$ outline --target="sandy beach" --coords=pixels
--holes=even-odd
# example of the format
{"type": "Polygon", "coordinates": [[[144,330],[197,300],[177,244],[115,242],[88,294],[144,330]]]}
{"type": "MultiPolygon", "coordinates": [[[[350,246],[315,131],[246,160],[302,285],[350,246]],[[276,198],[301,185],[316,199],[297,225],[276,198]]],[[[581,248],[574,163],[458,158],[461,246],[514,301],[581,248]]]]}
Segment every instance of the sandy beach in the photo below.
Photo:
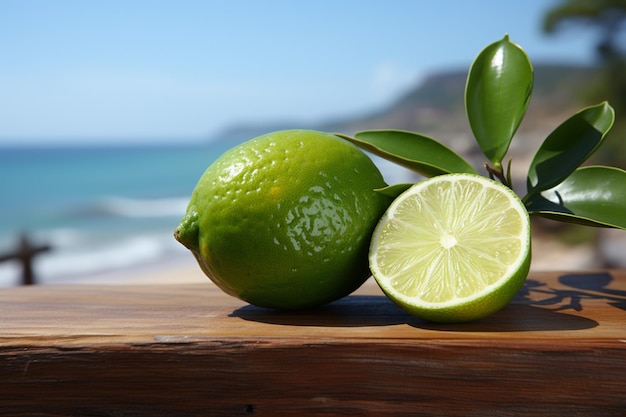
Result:
{"type": "Polygon", "coordinates": [[[103,272],[86,276],[75,276],[62,279],[55,279],[54,282],[42,282],[43,285],[66,285],[70,284],[91,285],[144,285],[189,284],[194,283],[205,284],[210,282],[201,270],[194,259],[191,256],[182,258],[138,266],[136,267],[103,272]]]}
{"type": "MultiPolygon", "coordinates": [[[[210,284],[210,280],[203,273],[193,258],[191,256],[130,268],[94,274],[87,276],[77,276],[64,279],[56,279],[53,283],[42,282],[41,285],[57,285],[70,284],[93,285],[155,285],[200,284],[210,284]]],[[[555,241],[537,240],[533,242],[533,259],[531,269],[535,271],[566,270],[576,270],[593,269],[599,267],[594,261],[594,253],[588,245],[573,246],[566,246],[555,241]]]]}
{"type": "MultiPolygon", "coordinates": [[[[43,274],[37,276],[37,285],[166,285],[189,284],[212,284],[201,270],[196,261],[188,252],[181,253],[151,262],[145,262],[137,266],[113,269],[89,274],[78,274],[61,277],[47,277],[43,274]]],[[[533,255],[531,267],[532,272],[563,270],[576,271],[599,269],[607,267],[600,258],[598,251],[590,244],[567,245],[557,239],[545,236],[533,238],[533,255]]],[[[623,252],[626,247],[626,234],[619,230],[608,230],[603,232],[607,247],[616,253],[603,253],[605,258],[617,267],[624,267],[619,261],[623,261],[623,252]]],[[[15,286],[19,281],[21,271],[18,265],[14,265],[15,286]]]]}

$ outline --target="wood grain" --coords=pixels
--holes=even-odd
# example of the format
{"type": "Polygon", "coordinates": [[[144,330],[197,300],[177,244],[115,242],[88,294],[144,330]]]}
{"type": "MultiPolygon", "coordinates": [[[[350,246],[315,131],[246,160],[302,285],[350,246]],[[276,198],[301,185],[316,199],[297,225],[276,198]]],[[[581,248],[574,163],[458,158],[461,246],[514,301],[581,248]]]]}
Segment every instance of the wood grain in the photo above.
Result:
{"type": "Polygon", "coordinates": [[[369,281],[355,294],[321,308],[297,312],[280,312],[253,307],[226,295],[211,284],[140,286],[48,286],[22,287],[0,290],[0,415],[77,416],[350,415],[481,416],[626,416],[626,271],[599,271],[595,272],[532,273],[522,291],[508,307],[486,319],[468,324],[434,325],[409,316],[384,297],[373,281],[369,281]]]}

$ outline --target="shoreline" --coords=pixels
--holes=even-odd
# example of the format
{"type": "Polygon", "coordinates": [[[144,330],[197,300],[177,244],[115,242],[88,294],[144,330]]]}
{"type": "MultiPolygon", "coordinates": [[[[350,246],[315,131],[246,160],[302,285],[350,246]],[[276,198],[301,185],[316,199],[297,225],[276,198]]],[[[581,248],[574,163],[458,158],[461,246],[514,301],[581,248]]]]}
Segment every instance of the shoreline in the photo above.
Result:
{"type": "MultiPolygon", "coordinates": [[[[144,262],[131,266],[107,269],[85,274],[74,274],[62,277],[58,276],[48,276],[38,271],[35,264],[36,285],[46,286],[63,285],[150,285],[203,284],[211,283],[210,279],[202,271],[193,257],[187,253],[171,254],[165,259],[144,262]]],[[[598,255],[591,245],[583,245],[570,246],[544,236],[533,240],[531,270],[536,272],[562,270],[585,270],[596,269],[603,266],[598,264],[598,255]]],[[[17,264],[12,274],[15,274],[14,284],[2,285],[3,288],[19,286],[21,270],[17,264]]],[[[624,235],[619,234],[619,238],[623,239],[624,235]]]]}
{"type": "Polygon", "coordinates": [[[204,274],[193,257],[189,256],[181,257],[136,265],[135,266],[103,271],[86,276],[80,275],[65,278],[49,279],[41,283],[41,285],[140,285],[175,284],[206,283],[211,281],[204,274]]]}

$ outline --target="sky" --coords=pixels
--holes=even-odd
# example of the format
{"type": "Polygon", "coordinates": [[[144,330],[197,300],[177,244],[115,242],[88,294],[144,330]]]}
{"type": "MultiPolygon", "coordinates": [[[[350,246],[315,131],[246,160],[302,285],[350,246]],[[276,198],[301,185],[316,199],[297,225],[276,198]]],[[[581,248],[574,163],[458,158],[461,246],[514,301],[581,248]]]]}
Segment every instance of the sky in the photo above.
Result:
{"type": "Polygon", "coordinates": [[[382,108],[434,71],[468,68],[481,49],[508,33],[512,41],[522,46],[533,63],[561,61],[580,64],[593,63],[593,32],[569,32],[546,36],[541,30],[541,18],[556,0],[383,0],[324,0],[308,1],[266,0],[119,0],[97,1],[65,0],[0,0],[0,144],[27,144],[202,141],[237,123],[285,122],[306,124],[352,116],[382,108]]]}

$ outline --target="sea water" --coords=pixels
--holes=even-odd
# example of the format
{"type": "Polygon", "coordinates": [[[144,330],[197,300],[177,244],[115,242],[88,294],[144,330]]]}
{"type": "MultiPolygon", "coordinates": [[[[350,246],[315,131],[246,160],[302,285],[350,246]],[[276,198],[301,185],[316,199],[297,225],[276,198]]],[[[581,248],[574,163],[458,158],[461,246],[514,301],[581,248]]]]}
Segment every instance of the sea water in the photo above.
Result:
{"type": "MultiPolygon", "coordinates": [[[[34,244],[50,245],[53,250],[37,255],[34,264],[37,282],[47,284],[70,278],[87,279],[91,275],[107,271],[123,270],[137,266],[157,264],[183,258],[195,263],[188,251],[173,238],[173,232],[184,214],[191,192],[205,169],[229,147],[231,143],[157,146],[0,147],[0,255],[15,250],[20,234],[25,233],[34,244]]],[[[22,268],[17,261],[0,263],[0,286],[11,286],[19,283],[22,268]]],[[[389,183],[403,182],[394,166],[374,157],[389,183]]]]}
{"type": "MultiPolygon", "coordinates": [[[[15,250],[19,235],[25,233],[33,243],[50,245],[53,249],[35,257],[36,278],[39,282],[50,283],[62,277],[83,276],[102,271],[127,268],[137,265],[163,261],[187,255],[186,251],[173,237],[173,233],[184,212],[193,188],[205,169],[226,149],[222,146],[193,144],[189,145],[148,146],[56,147],[0,147],[0,255],[15,250]]],[[[16,285],[22,271],[18,262],[0,262],[0,286],[16,285]]]]}

